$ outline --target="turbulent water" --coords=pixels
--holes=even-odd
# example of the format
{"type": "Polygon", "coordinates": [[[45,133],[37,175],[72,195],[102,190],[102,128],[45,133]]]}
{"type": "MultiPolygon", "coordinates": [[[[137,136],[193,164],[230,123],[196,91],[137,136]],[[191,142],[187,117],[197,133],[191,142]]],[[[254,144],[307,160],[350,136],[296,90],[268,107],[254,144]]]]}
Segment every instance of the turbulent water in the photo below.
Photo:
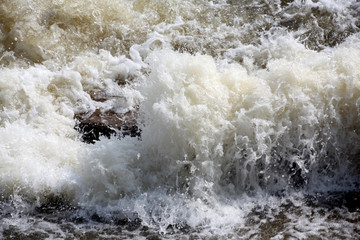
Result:
{"type": "Polygon", "coordinates": [[[0,231],[3,239],[298,239],[360,239],[360,2],[356,0],[138,0],[0,0],[0,231]],[[95,111],[119,114],[134,112],[141,137],[102,137],[92,145],[83,141],[77,116],[90,117],[95,111]]]}

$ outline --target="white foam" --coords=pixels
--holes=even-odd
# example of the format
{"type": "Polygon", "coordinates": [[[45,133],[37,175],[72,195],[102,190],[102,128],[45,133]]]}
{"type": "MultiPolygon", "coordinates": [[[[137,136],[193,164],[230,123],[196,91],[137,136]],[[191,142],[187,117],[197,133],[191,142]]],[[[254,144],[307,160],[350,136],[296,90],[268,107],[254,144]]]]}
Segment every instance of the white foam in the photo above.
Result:
{"type": "MultiPolygon", "coordinates": [[[[335,221],[326,222],[326,217],[316,213],[315,217],[291,213],[282,218],[284,211],[282,204],[289,200],[304,213],[310,208],[305,207],[302,193],[357,190],[359,176],[358,161],[360,82],[360,43],[358,33],[348,37],[345,42],[333,48],[317,43],[323,51],[313,51],[303,45],[308,22],[294,31],[279,24],[299,15],[291,11],[297,9],[302,14],[315,14],[315,7],[326,15],[336,13],[332,27],[340,26],[351,31],[356,31],[356,18],[352,14],[357,8],[355,1],[296,1],[281,9],[279,1],[269,5],[259,5],[258,1],[245,6],[225,1],[98,1],[18,1],[6,1],[0,8],[1,18],[5,25],[0,26],[1,59],[0,82],[0,184],[3,197],[17,203],[15,208],[20,209],[19,215],[2,222],[3,227],[23,224],[20,213],[34,198],[40,205],[47,196],[60,195],[83,210],[109,219],[120,217],[140,218],[143,225],[155,228],[166,234],[170,225],[182,224],[200,231],[199,236],[206,238],[211,235],[222,237],[240,236],[243,230],[248,238],[268,227],[266,223],[278,218],[287,224],[272,237],[280,238],[288,234],[295,238],[310,238],[317,233],[325,231],[329,223],[335,230],[342,227],[335,221]],[[138,126],[142,129],[141,140],[134,138],[105,138],[93,145],[82,143],[75,129],[74,115],[89,116],[97,109],[122,113],[139,108],[138,126]],[[252,11],[263,8],[268,10],[256,17],[252,11]],[[289,194],[283,198],[271,196],[272,192],[289,194]],[[274,27],[270,26],[275,13],[279,14],[274,27]],[[266,216],[256,213],[256,208],[262,208],[266,216]],[[255,219],[250,231],[248,225],[251,219],[255,219]]],[[[352,224],[344,219],[342,223],[346,230],[341,235],[350,237],[352,224]]],[[[38,223],[38,229],[56,229],[57,226],[38,223]]],[[[317,25],[319,36],[326,31],[317,25]]],[[[33,228],[27,225],[21,230],[26,231],[33,228]]]]}
{"type": "Polygon", "coordinates": [[[134,89],[121,87],[113,80],[120,75],[137,74],[139,66],[124,57],[115,58],[105,51],[98,55],[90,55],[79,57],[69,66],[57,71],[50,70],[41,65],[25,68],[1,69],[0,74],[1,96],[1,145],[1,159],[3,163],[1,171],[5,191],[11,191],[15,188],[23,189],[27,194],[36,195],[47,192],[58,192],[71,187],[73,171],[77,171],[78,159],[79,152],[83,145],[78,139],[78,133],[74,130],[75,125],[74,114],[90,114],[97,108],[119,112],[125,112],[137,104],[141,97],[134,89]],[[96,102],[90,96],[90,90],[97,91],[109,99],[105,102],[96,102]],[[99,68],[95,70],[94,65],[99,68]]]}

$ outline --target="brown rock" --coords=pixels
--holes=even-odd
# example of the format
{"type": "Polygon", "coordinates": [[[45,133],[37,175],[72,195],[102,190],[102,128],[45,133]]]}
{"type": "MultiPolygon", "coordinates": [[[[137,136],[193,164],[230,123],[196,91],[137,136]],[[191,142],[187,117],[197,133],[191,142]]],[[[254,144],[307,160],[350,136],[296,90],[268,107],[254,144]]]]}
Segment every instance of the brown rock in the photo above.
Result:
{"type": "Polygon", "coordinates": [[[86,117],[83,115],[78,115],[74,117],[77,119],[77,124],[75,128],[82,134],[81,140],[87,143],[94,143],[99,140],[100,136],[105,136],[109,138],[112,136],[125,137],[123,136],[140,137],[141,130],[137,128],[137,123],[136,119],[138,115],[138,109],[137,109],[121,114],[111,111],[101,112],[98,108],[90,117],[86,117]]]}

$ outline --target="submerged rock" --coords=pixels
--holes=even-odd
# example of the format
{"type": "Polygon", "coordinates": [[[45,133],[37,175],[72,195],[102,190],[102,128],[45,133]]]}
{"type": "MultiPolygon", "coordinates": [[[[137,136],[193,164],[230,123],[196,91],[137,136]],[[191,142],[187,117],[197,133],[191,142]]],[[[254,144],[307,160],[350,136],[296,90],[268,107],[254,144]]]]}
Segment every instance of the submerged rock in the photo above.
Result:
{"type": "Polygon", "coordinates": [[[136,119],[138,114],[137,109],[123,113],[118,113],[111,111],[101,112],[98,108],[93,114],[88,117],[81,115],[75,116],[77,123],[75,129],[79,131],[82,135],[81,140],[87,143],[94,143],[99,140],[100,137],[103,136],[110,138],[112,136],[125,137],[123,136],[140,137],[141,130],[138,128],[136,119]]]}

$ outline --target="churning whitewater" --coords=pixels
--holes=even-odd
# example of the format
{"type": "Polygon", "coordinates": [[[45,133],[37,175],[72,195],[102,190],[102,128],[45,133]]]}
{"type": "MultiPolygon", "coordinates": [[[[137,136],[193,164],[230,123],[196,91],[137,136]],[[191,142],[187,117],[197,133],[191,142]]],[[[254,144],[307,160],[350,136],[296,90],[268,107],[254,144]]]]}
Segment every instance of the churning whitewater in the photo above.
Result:
{"type": "Polygon", "coordinates": [[[41,0],[1,0],[0,5],[0,226],[2,239],[299,239],[360,239],[360,2],[356,0],[254,0],[147,0],[41,0]]]}

